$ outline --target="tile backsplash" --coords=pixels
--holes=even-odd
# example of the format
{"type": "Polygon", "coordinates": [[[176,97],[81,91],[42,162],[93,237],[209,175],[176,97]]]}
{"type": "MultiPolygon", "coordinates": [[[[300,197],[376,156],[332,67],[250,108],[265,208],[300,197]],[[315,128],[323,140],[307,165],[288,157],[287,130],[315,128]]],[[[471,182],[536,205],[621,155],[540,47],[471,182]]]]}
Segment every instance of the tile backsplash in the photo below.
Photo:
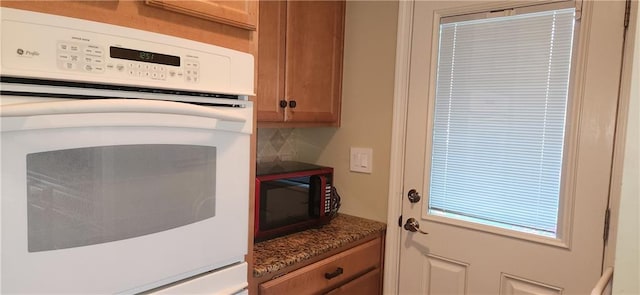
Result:
{"type": "Polygon", "coordinates": [[[296,146],[297,134],[296,129],[290,128],[273,129],[271,128],[261,128],[257,130],[257,162],[284,161],[294,161],[298,159],[296,146]]]}

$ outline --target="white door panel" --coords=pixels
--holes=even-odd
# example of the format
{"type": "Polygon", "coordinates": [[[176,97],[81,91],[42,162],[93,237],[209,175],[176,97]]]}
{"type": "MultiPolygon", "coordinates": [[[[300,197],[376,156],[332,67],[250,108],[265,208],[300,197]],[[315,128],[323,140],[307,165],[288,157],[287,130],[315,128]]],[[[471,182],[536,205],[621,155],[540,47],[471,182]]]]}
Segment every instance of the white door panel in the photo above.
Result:
{"type": "Polygon", "coordinates": [[[502,274],[500,286],[500,294],[509,295],[517,294],[528,295],[558,295],[562,294],[562,289],[557,287],[551,286],[541,283],[520,278],[506,274],[502,274]]]}
{"type": "Polygon", "coordinates": [[[459,294],[461,295],[466,293],[467,274],[468,270],[468,264],[455,261],[433,255],[427,255],[425,258],[425,277],[429,280],[425,287],[428,287],[429,293],[450,294],[459,294]]]}

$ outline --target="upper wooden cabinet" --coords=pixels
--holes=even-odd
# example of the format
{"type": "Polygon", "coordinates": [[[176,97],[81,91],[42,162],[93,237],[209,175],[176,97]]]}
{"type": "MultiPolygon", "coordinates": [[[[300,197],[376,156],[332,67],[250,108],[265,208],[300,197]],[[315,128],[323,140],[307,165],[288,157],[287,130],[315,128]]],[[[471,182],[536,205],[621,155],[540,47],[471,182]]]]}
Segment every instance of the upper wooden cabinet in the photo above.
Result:
{"type": "Polygon", "coordinates": [[[257,118],[259,127],[270,127],[339,126],[340,118],[345,1],[260,1],[260,16],[258,36],[257,118]]]}
{"type": "Polygon", "coordinates": [[[150,5],[155,6],[193,16],[210,20],[242,28],[250,30],[256,30],[258,2],[255,0],[216,1],[210,0],[192,0],[188,1],[176,0],[146,0],[145,2],[150,5]]]}

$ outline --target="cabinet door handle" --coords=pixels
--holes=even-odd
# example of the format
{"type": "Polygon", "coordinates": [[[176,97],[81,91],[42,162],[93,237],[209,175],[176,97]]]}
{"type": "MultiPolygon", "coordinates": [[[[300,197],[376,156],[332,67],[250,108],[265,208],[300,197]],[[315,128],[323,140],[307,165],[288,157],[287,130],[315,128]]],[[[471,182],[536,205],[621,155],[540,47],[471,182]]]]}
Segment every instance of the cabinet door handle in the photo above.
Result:
{"type": "Polygon", "coordinates": [[[289,106],[290,108],[294,108],[298,105],[297,104],[295,100],[291,100],[290,102],[289,100],[289,106]]]}
{"type": "Polygon", "coordinates": [[[338,276],[342,274],[344,270],[340,267],[338,267],[334,272],[328,273],[330,272],[325,273],[325,278],[329,280],[338,276]]]}
{"type": "Polygon", "coordinates": [[[286,108],[287,106],[287,101],[283,100],[280,100],[279,102],[279,106],[282,108],[286,108]]]}

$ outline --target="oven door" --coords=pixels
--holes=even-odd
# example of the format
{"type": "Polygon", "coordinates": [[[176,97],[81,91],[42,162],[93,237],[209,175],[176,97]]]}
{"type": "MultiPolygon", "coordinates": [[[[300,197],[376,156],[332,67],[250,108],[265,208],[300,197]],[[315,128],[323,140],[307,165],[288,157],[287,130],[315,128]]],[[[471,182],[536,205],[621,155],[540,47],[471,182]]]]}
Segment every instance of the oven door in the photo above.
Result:
{"type": "MultiPolygon", "coordinates": [[[[2,240],[1,293],[133,293],[147,290],[212,270],[241,266],[245,270],[244,257],[247,251],[247,235],[250,156],[251,104],[244,108],[206,107],[182,103],[162,101],[112,99],[90,100],[22,99],[30,103],[17,103],[21,98],[3,96],[3,102],[12,101],[16,104],[2,105],[1,138],[2,156],[0,217],[2,240]]],[[[233,279],[224,279],[230,284],[246,284],[246,273],[233,279]]],[[[225,286],[217,286],[213,289],[223,290],[225,286]]]]}

